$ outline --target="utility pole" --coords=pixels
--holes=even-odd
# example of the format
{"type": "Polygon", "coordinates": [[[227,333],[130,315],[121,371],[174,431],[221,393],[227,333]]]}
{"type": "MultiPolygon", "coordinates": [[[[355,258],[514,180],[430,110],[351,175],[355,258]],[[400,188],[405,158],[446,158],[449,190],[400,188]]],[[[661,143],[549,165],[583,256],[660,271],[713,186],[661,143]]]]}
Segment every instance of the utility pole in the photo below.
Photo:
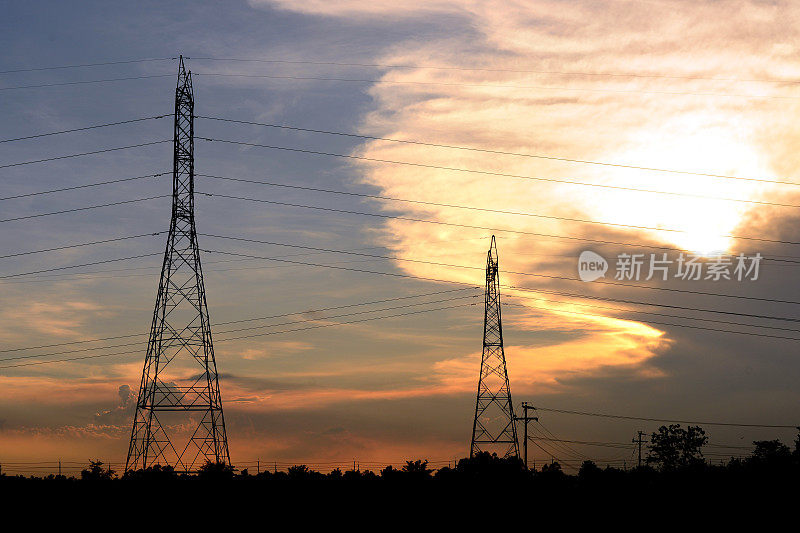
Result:
{"type": "Polygon", "coordinates": [[[638,467],[641,468],[642,464],[642,445],[647,443],[649,441],[643,440],[644,432],[640,430],[637,433],[637,438],[632,439],[632,443],[638,444],[638,467]]]}
{"type": "Polygon", "coordinates": [[[175,97],[171,220],[141,380],[125,470],[144,469],[157,464],[172,466],[178,472],[195,472],[206,462],[231,465],[215,359],[194,214],[194,100],[191,72],[187,72],[181,55],[175,97]],[[188,443],[174,428],[188,425],[194,426],[188,428],[188,443]]]}
{"type": "Polygon", "coordinates": [[[535,407],[526,402],[522,402],[523,417],[515,416],[514,421],[522,421],[524,424],[523,456],[524,463],[526,471],[528,468],[528,421],[538,421],[538,417],[532,417],[528,415],[528,410],[535,410],[535,407]]]}
{"type": "Polygon", "coordinates": [[[519,447],[514,410],[511,395],[503,344],[500,298],[499,263],[495,236],[492,236],[486,265],[485,309],[484,320],[483,349],[477,391],[476,407],[470,449],[470,458],[481,452],[495,452],[502,457],[519,457],[519,447]]]}

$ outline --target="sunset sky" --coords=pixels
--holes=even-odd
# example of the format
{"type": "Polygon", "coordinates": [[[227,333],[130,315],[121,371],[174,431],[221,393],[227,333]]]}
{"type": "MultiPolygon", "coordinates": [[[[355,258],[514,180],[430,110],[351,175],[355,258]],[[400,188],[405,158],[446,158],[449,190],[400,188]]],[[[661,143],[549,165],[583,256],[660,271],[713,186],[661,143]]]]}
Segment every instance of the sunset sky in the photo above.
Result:
{"type": "MultiPolygon", "coordinates": [[[[0,140],[172,113],[178,54],[193,73],[196,115],[301,128],[305,131],[196,118],[196,215],[232,462],[364,463],[426,459],[445,462],[468,454],[481,349],[484,265],[491,234],[497,237],[501,274],[505,348],[514,404],[655,418],[779,425],[800,424],[800,366],[797,349],[800,292],[795,281],[800,261],[800,135],[794,113],[800,111],[800,7],[793,1],[515,1],[254,0],[231,2],[8,2],[0,24],[0,140]],[[757,281],[613,280],[617,254],[668,254],[672,260],[680,254],[765,256],[757,281]],[[611,263],[605,279],[589,283],[578,280],[577,258],[584,249],[599,253],[611,263]],[[38,68],[146,59],[151,61],[44,70],[38,68]],[[299,314],[243,323],[237,321],[289,313],[299,314]]],[[[0,143],[0,439],[0,463],[55,460],[124,462],[170,216],[170,177],[165,175],[57,193],[6,199],[29,193],[167,172],[172,167],[170,142],[32,164],[17,163],[172,139],[172,117],[168,116],[106,128],[0,143]],[[13,257],[19,253],[138,235],[143,237],[13,257]],[[137,202],[29,218],[22,217],[127,201],[137,202]],[[45,364],[26,363],[118,353],[114,355],[45,364]],[[134,334],[142,336],[87,343],[82,341],[134,334]]],[[[569,440],[628,443],[638,429],[653,432],[660,423],[587,417],[541,410],[539,436],[569,440]]],[[[529,453],[536,460],[632,462],[632,450],[543,441],[529,453]]],[[[712,444],[746,446],[754,439],[794,439],[793,429],[705,426],[712,444]]],[[[715,460],[744,450],[714,448],[706,454],[715,460]]]]}

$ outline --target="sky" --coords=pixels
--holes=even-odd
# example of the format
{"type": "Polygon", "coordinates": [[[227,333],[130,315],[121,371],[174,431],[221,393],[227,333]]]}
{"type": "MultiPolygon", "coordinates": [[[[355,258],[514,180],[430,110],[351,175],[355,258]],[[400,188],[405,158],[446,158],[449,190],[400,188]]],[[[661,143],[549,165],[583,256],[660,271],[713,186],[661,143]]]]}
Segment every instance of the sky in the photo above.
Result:
{"type": "MultiPolygon", "coordinates": [[[[443,463],[468,454],[481,349],[483,268],[492,233],[497,236],[501,274],[505,349],[513,399],[549,409],[608,413],[653,418],[774,425],[800,424],[798,339],[797,230],[798,112],[797,6],[787,1],[429,1],[425,2],[252,0],[248,2],[8,2],[0,26],[1,140],[141,118],[148,120],[0,144],[0,462],[124,460],[169,221],[171,147],[171,120],[178,54],[194,74],[196,216],[232,463],[378,464],[422,458],[443,463]],[[757,279],[705,280],[613,279],[619,254],[697,255],[706,268],[718,256],[764,256],[757,279]],[[589,249],[610,263],[605,278],[587,283],[578,278],[578,256],[589,249]],[[230,322],[289,313],[297,315],[253,322],[247,339],[232,339],[230,322]],[[34,254],[14,254],[130,236],[140,237],[34,254]],[[120,179],[112,184],[32,196],[25,194],[120,179]],[[36,163],[20,163],[146,143],[154,144],[36,163]],[[45,70],[36,68],[140,60],[145,61],[45,70]],[[301,130],[220,121],[216,118],[295,127],[301,130]],[[32,365],[26,363],[118,353],[130,353],[32,365]],[[96,342],[82,341],[135,334],[142,336],[96,342]],[[289,259],[290,264],[232,254],[289,259]],[[359,255],[324,252],[296,246],[355,252],[359,255]]],[[[592,446],[551,440],[629,443],[637,430],[654,431],[660,423],[579,416],[542,409],[530,458],[576,465],[587,456],[605,464],[631,463],[633,448],[592,446]]],[[[738,446],[707,451],[714,461],[738,453],[755,439],[794,439],[794,429],[705,426],[712,444],[738,446]]]]}

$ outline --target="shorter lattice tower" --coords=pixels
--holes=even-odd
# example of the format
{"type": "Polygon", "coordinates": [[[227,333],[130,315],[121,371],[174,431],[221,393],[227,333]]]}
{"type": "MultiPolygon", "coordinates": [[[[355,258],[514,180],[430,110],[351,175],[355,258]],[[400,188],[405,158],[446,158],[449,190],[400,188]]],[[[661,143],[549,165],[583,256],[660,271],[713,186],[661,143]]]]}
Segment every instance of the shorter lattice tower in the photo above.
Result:
{"type": "Polygon", "coordinates": [[[486,264],[485,308],[484,321],[483,348],[478,384],[476,405],[470,450],[470,458],[482,451],[494,453],[501,457],[519,457],[519,447],[515,422],[515,418],[504,352],[501,313],[499,281],[499,263],[495,237],[492,236],[486,264]]]}

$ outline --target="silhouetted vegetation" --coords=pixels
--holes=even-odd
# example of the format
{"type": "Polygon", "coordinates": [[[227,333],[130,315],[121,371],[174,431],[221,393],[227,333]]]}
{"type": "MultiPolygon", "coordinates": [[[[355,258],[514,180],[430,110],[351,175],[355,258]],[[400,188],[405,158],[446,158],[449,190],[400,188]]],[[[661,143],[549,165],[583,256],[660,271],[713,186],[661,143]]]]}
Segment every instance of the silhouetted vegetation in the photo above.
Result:
{"type": "Polygon", "coordinates": [[[224,463],[214,463],[208,460],[199,470],[197,476],[200,479],[206,481],[224,481],[233,479],[235,473],[233,467],[224,463]]]}
{"type": "MultiPolygon", "coordinates": [[[[54,487],[57,491],[67,487],[92,487],[105,491],[113,487],[140,487],[144,484],[171,483],[205,486],[209,483],[226,486],[230,494],[243,492],[256,495],[268,490],[275,494],[292,494],[296,486],[299,494],[306,490],[318,488],[325,491],[332,487],[353,489],[369,497],[398,486],[406,494],[418,494],[418,490],[443,490],[442,494],[456,494],[474,487],[496,487],[530,492],[538,497],[556,497],[565,491],[598,495],[625,493],[638,496],[657,490],[661,493],[693,497],[747,490],[753,493],[794,493],[800,479],[800,434],[791,447],[778,440],[753,441],[753,451],[746,457],[735,458],[713,465],[704,459],[703,454],[708,438],[702,428],[695,426],[684,428],[675,424],[661,427],[650,436],[648,456],[642,466],[624,469],[601,466],[590,460],[583,461],[578,470],[569,472],[557,460],[528,471],[521,460],[484,453],[459,460],[455,465],[434,469],[427,460],[408,461],[400,467],[388,466],[377,472],[362,470],[355,465],[346,471],[337,468],[328,473],[319,472],[303,464],[293,466],[286,471],[264,471],[252,473],[245,469],[238,471],[226,464],[208,462],[194,475],[178,473],[171,467],[158,465],[145,469],[127,472],[121,477],[101,461],[91,461],[78,478],[61,476],[31,477],[0,475],[0,486],[6,488],[14,486],[54,487]]],[[[341,494],[335,490],[325,493],[334,496],[341,494]]]]}
{"type": "Polygon", "coordinates": [[[142,481],[168,481],[177,479],[177,475],[172,466],[156,465],[145,469],[131,470],[125,473],[123,478],[126,479],[142,481]]]}
{"type": "Polygon", "coordinates": [[[707,444],[708,438],[702,428],[698,426],[691,426],[686,429],[681,428],[679,424],[673,424],[668,426],[661,426],[658,431],[653,433],[651,437],[650,450],[646,461],[650,465],[654,465],[662,471],[670,471],[698,466],[704,463],[702,452],[702,447],[707,444]]]}
{"type": "Polygon", "coordinates": [[[100,461],[90,461],[90,464],[88,468],[81,471],[81,479],[85,481],[101,481],[110,480],[114,478],[116,474],[115,471],[108,467],[103,468],[104,463],[100,461]]]}

